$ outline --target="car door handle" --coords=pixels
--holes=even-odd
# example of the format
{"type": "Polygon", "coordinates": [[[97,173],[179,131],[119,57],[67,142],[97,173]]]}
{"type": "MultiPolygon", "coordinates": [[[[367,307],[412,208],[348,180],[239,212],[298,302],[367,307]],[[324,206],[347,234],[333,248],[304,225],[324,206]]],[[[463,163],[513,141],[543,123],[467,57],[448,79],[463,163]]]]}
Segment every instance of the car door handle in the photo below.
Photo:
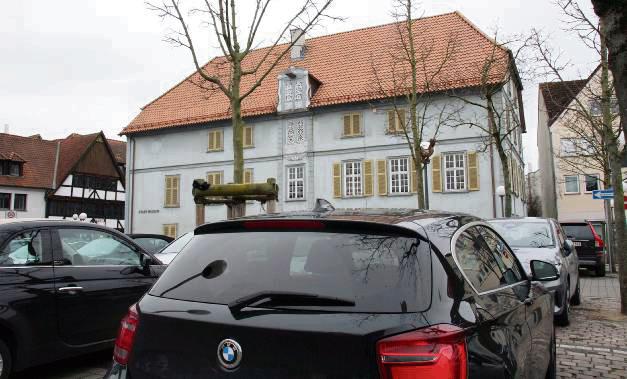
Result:
{"type": "Polygon", "coordinates": [[[83,291],[83,287],[74,286],[70,286],[68,287],[61,287],[57,290],[60,292],[67,292],[71,294],[83,291]]]}

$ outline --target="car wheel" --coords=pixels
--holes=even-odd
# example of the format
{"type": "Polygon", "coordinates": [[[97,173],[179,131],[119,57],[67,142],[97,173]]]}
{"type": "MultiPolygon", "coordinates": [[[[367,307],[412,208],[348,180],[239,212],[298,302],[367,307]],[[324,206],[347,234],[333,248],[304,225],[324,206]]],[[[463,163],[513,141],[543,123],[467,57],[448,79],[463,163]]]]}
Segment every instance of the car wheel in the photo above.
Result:
{"type": "Polygon", "coordinates": [[[580,284],[578,278],[577,285],[577,286],[574,294],[571,300],[571,305],[575,305],[576,306],[581,304],[580,284]]]}
{"type": "Polygon", "coordinates": [[[597,277],[604,277],[606,273],[605,263],[597,266],[595,272],[597,277]]]}
{"type": "Polygon", "coordinates": [[[546,374],[545,379],[556,379],[557,377],[556,351],[556,344],[555,331],[554,329],[553,334],[550,350],[551,350],[550,355],[550,359],[546,374]]]}
{"type": "Polygon", "coordinates": [[[568,326],[570,321],[569,322],[570,300],[569,302],[570,296],[570,289],[567,285],[565,296],[563,300],[563,309],[561,313],[557,316],[556,317],[556,323],[560,326],[568,326]]]}
{"type": "Polygon", "coordinates": [[[9,377],[12,367],[12,356],[10,351],[8,347],[4,342],[5,341],[0,340],[0,379],[6,379],[9,377]]]}

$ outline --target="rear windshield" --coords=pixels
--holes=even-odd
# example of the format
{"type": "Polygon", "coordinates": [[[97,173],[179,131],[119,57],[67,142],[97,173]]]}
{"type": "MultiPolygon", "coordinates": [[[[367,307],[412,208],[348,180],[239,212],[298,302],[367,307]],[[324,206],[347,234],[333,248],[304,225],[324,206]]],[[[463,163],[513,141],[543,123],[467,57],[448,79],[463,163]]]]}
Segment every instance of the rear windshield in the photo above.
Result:
{"type": "Polygon", "coordinates": [[[555,243],[548,222],[506,221],[490,221],[490,223],[511,247],[530,248],[541,248],[554,247],[555,243]]]}
{"type": "Polygon", "coordinates": [[[220,233],[195,236],[179,255],[177,259],[163,274],[151,291],[152,295],[181,300],[221,304],[226,304],[242,297],[262,291],[282,291],[301,292],[354,300],[355,306],[346,307],[330,306],[280,306],[292,309],[322,309],[330,311],[380,313],[413,312],[425,310],[430,303],[431,285],[431,259],[427,242],[405,236],[335,233],[311,231],[270,232],[266,231],[239,233],[220,233]],[[214,267],[226,267],[218,274],[203,276],[203,270],[210,265],[214,267]]]}
{"type": "Polygon", "coordinates": [[[571,238],[577,240],[594,240],[594,238],[591,227],[588,224],[582,223],[580,224],[562,224],[562,226],[567,237],[567,238],[571,238]]]}

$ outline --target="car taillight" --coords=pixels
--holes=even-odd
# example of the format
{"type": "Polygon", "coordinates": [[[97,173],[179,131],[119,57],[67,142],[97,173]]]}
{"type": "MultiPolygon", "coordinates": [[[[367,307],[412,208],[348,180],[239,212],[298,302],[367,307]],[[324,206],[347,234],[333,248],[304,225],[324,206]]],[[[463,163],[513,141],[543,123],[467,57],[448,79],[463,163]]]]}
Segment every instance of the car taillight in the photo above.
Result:
{"type": "Polygon", "coordinates": [[[126,365],[128,362],[139,321],[139,316],[136,304],[134,304],[129,308],[128,312],[121,321],[119,331],[115,343],[113,357],[116,362],[122,365],[126,365]]]}
{"type": "Polygon", "coordinates": [[[377,342],[377,355],[380,374],[382,379],[436,378],[441,379],[465,379],[467,375],[467,355],[465,337],[462,329],[452,325],[442,324],[397,335],[383,339],[377,342]]]}

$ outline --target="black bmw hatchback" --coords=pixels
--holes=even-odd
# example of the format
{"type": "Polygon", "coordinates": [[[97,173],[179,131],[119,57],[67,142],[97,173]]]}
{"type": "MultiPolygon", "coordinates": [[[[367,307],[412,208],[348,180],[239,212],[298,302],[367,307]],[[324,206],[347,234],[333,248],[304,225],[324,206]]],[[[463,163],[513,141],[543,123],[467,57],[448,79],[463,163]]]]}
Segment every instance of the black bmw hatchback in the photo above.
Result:
{"type": "Polygon", "coordinates": [[[138,301],[145,292],[150,288],[164,268],[157,259],[145,252],[129,238],[115,230],[94,224],[71,221],[22,221],[0,225],[0,379],[5,379],[13,372],[36,365],[112,347],[118,328],[119,321],[124,315],[130,305],[138,301]]]}
{"type": "MultiPolygon", "coordinates": [[[[409,210],[334,211],[323,213],[287,214],[208,224],[197,228],[191,241],[138,304],[132,306],[121,324],[114,351],[114,363],[106,378],[383,378],[555,378],[555,345],[552,298],[538,283],[527,278],[518,260],[500,236],[487,224],[471,216],[409,210]]],[[[534,265],[536,280],[555,280],[555,267],[537,260],[534,265]]]]}

